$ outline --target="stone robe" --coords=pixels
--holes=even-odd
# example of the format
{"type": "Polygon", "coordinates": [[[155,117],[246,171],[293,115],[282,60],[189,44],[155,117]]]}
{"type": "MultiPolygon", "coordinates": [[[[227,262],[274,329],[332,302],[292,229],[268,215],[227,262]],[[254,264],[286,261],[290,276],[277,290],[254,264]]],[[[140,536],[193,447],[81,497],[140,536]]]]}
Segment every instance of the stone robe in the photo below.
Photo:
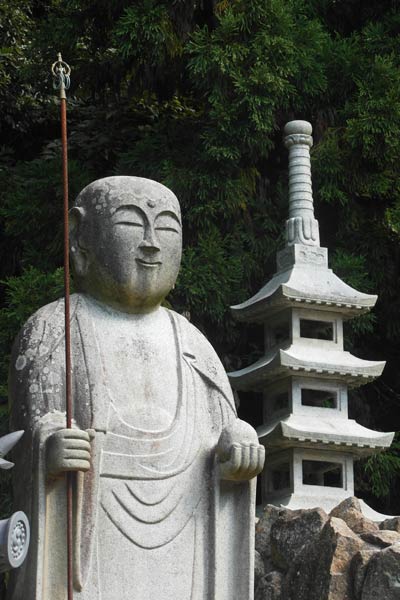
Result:
{"type": "MultiPolygon", "coordinates": [[[[230,387],[222,365],[205,337],[185,319],[168,310],[176,346],[179,397],[173,422],[161,431],[147,431],[127,422],[120,416],[107,369],[107,360],[94,324],[91,303],[85,295],[77,294],[71,297],[71,326],[73,345],[74,416],[77,428],[92,430],[92,466],[89,473],[77,474],[74,497],[74,599],[79,600],[171,600],[245,600],[253,598],[254,496],[256,481],[234,482],[220,480],[215,450],[222,429],[232,424],[237,417],[230,387]]],[[[26,433],[18,448],[14,478],[15,504],[29,516],[32,529],[30,553],[22,568],[12,573],[7,600],[66,600],[66,499],[64,478],[48,481],[45,471],[47,438],[56,430],[65,427],[64,402],[64,372],[63,301],[58,301],[42,308],[29,319],[17,339],[13,349],[10,384],[13,428],[25,429],[26,433]]]]}

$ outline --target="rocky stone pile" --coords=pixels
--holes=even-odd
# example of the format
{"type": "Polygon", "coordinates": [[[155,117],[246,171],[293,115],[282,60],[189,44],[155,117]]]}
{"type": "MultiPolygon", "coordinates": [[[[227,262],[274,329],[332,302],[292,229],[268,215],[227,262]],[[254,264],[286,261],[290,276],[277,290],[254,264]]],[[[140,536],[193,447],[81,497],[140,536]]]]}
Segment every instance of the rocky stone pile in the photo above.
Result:
{"type": "Polygon", "coordinates": [[[363,516],[359,501],[353,497],[345,500],[332,510],[329,515],[319,508],[295,511],[270,505],[265,508],[256,528],[256,585],[255,600],[400,600],[400,518],[387,519],[379,525],[363,516]]]}

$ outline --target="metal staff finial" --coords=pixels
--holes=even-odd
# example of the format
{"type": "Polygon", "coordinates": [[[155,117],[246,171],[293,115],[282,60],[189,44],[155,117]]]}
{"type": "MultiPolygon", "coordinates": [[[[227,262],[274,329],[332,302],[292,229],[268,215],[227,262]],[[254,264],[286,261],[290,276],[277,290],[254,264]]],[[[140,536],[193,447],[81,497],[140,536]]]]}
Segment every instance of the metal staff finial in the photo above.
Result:
{"type": "MultiPolygon", "coordinates": [[[[65,91],[70,87],[70,76],[71,70],[68,64],[62,60],[61,53],[58,53],[58,60],[53,63],[51,70],[54,78],[52,87],[60,91],[61,140],[62,144],[63,207],[64,225],[64,289],[65,311],[65,381],[66,425],[69,430],[72,426],[73,407],[72,398],[72,372],[71,349],[70,306],[70,283],[69,260],[69,229],[68,170],[67,125],[67,104],[65,91]]],[[[66,473],[67,501],[67,600],[73,600],[73,473],[66,473]]]]}
{"type": "Polygon", "coordinates": [[[64,61],[63,62],[61,54],[59,51],[58,56],[58,60],[53,63],[51,69],[53,76],[53,88],[60,91],[60,99],[66,99],[65,91],[69,89],[70,85],[70,77],[71,69],[69,65],[64,61]]]}

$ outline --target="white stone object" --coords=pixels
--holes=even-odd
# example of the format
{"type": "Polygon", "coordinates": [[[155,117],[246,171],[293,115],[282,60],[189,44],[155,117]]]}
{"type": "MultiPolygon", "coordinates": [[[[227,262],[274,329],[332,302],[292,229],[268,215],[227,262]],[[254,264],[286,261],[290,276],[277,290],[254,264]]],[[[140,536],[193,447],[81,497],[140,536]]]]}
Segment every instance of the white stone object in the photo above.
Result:
{"type": "Polygon", "coordinates": [[[323,248],[303,246],[296,244],[278,252],[277,260],[278,270],[273,277],[260,291],[247,301],[232,307],[232,311],[238,320],[245,321],[264,322],[266,314],[275,312],[283,307],[312,305],[313,310],[324,311],[329,310],[343,315],[343,319],[367,312],[375,305],[377,299],[376,295],[363,294],[345,283],[328,268],[327,261],[327,249],[323,248]]]}
{"type": "MultiPolygon", "coordinates": [[[[30,531],[29,522],[26,516],[22,511],[17,511],[9,518],[0,520],[0,572],[3,572],[20,567],[24,561],[28,553],[30,537],[30,531]]],[[[9,433],[0,438],[0,469],[5,470],[11,469],[15,464],[2,458],[14,447],[24,434],[23,430],[9,433]]]]}
{"type": "Polygon", "coordinates": [[[305,121],[292,121],[285,126],[285,145],[289,150],[289,218],[286,223],[286,233],[288,245],[301,244],[315,246],[319,246],[319,230],[318,223],[314,217],[311,174],[310,151],[313,143],[311,125],[305,121]]]}
{"type": "Polygon", "coordinates": [[[30,531],[29,522],[25,514],[21,511],[17,511],[9,519],[0,520],[0,572],[3,572],[19,568],[25,560],[28,552],[30,540],[30,531]]]}
{"type": "MultiPolygon", "coordinates": [[[[231,308],[237,320],[257,322],[264,324],[265,352],[258,361],[240,370],[228,374],[234,389],[262,391],[263,397],[263,422],[258,429],[259,438],[266,448],[268,459],[262,479],[263,503],[282,504],[292,509],[320,507],[328,511],[345,498],[354,495],[353,461],[389,447],[393,439],[393,433],[375,432],[348,418],[347,389],[373,380],[381,374],[385,365],[383,361],[363,361],[343,349],[343,321],[368,311],[374,306],[377,296],[360,293],[339,279],[328,266],[328,250],[319,246],[318,222],[314,219],[310,159],[310,149],[313,143],[311,125],[304,121],[292,121],[286,125],[284,142],[289,151],[289,218],[286,224],[286,247],[277,254],[277,273],[250,299],[231,308]]],[[[385,516],[374,513],[374,520],[382,520],[385,516]]],[[[362,503],[363,512],[370,509],[362,503]]]]}
{"type": "Polygon", "coordinates": [[[270,504],[281,505],[293,510],[320,507],[325,510],[334,508],[338,503],[346,498],[354,495],[353,456],[350,452],[321,451],[320,449],[313,450],[294,447],[269,456],[265,466],[266,475],[263,479],[263,493],[270,504]],[[333,470],[332,465],[334,465],[341,478],[337,480],[338,486],[324,485],[324,475],[333,470]],[[314,467],[312,475],[314,480],[305,478],[304,467],[304,461],[314,467]],[[283,485],[282,475],[289,466],[289,478],[287,478],[287,485],[283,485]]]}
{"type": "MultiPolygon", "coordinates": [[[[241,370],[229,374],[230,380],[236,389],[263,389],[266,383],[281,375],[288,373],[294,374],[301,373],[307,376],[319,375],[321,379],[330,379],[334,376],[346,381],[348,385],[353,387],[374,379],[382,373],[385,363],[381,361],[367,361],[356,357],[343,349],[343,318],[341,314],[332,311],[326,307],[324,311],[317,309],[312,305],[308,308],[298,308],[296,303],[296,308],[292,308],[289,313],[283,313],[283,317],[271,319],[271,323],[266,324],[266,353],[257,362],[241,370]],[[311,323],[324,323],[331,328],[331,339],[324,339],[306,338],[301,335],[302,322],[311,323]],[[279,344],[275,343],[276,327],[285,333],[286,337],[279,344]]],[[[314,274],[316,285],[318,274],[314,274]]]]}
{"type": "Polygon", "coordinates": [[[7,470],[11,469],[15,464],[3,458],[14,447],[24,434],[24,430],[21,431],[16,431],[5,435],[0,438],[0,469],[7,470]]]}
{"type": "Polygon", "coordinates": [[[319,227],[314,215],[311,176],[310,149],[313,145],[311,124],[304,121],[292,121],[286,125],[284,142],[289,151],[289,218],[286,223],[286,246],[277,253],[277,273],[254,296],[242,303],[232,307],[233,314],[240,321],[264,322],[267,317],[287,307],[312,305],[312,309],[320,312],[329,311],[341,314],[346,320],[371,309],[376,304],[377,296],[361,293],[342,281],[328,266],[328,249],[319,246],[319,227]]]}
{"type": "Polygon", "coordinates": [[[137,177],[110,177],[92,183],[80,193],[71,212],[71,252],[77,293],[71,297],[71,322],[74,416],[74,429],[65,430],[63,300],[47,305],[30,318],[15,342],[11,368],[12,419],[14,426],[27,429],[16,466],[15,499],[31,518],[32,547],[29,561],[11,578],[7,600],[66,600],[67,579],[65,470],[77,472],[74,493],[74,600],[216,600],[249,600],[253,599],[255,478],[264,463],[264,450],[251,426],[238,420],[229,383],[216,353],[201,333],[183,317],[160,305],[174,284],[180,267],[182,228],[179,204],[174,194],[160,183],[137,177]]]}

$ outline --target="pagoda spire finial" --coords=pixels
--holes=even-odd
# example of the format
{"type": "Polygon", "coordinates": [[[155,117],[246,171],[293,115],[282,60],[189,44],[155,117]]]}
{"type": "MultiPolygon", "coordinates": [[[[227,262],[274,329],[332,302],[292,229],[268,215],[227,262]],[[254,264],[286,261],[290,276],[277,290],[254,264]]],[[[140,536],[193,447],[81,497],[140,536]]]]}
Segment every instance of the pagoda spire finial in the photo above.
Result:
{"type": "Polygon", "coordinates": [[[295,120],[287,123],[284,129],[284,143],[289,151],[289,218],[286,222],[286,229],[287,245],[300,244],[310,246],[319,246],[319,229],[318,222],[314,217],[311,174],[310,149],[313,145],[312,126],[308,121],[295,120]]]}

